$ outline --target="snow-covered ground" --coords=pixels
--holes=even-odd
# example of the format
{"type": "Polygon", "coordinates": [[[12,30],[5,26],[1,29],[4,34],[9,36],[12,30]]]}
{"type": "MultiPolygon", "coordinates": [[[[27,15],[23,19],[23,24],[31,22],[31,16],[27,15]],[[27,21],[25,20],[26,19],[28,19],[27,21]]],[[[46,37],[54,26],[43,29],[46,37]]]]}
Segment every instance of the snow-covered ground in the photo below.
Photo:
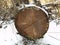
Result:
{"type": "Polygon", "coordinates": [[[55,45],[60,45],[60,23],[59,25],[55,25],[57,24],[53,21],[49,23],[49,28],[47,32],[44,37],[43,42],[48,44],[55,45]]]}
{"type": "Polygon", "coordinates": [[[17,44],[22,45],[23,44],[22,39],[23,39],[22,36],[21,37],[18,33],[17,35],[17,30],[15,28],[14,23],[10,23],[12,24],[7,24],[7,29],[6,27],[5,29],[6,24],[5,26],[4,24],[2,28],[0,28],[0,45],[13,45],[17,44]]]}
{"type": "MultiPolygon", "coordinates": [[[[4,28],[6,25],[2,26],[4,27],[0,29],[0,45],[13,45],[18,44],[19,45],[23,45],[22,39],[23,41],[22,35],[21,37],[18,33],[17,35],[17,31],[15,27],[14,23],[10,23],[12,24],[8,24],[7,23],[7,28],[4,28]]],[[[60,45],[60,23],[59,25],[55,25],[57,24],[53,21],[49,23],[49,28],[42,41],[44,43],[52,45],[60,45]]]]}

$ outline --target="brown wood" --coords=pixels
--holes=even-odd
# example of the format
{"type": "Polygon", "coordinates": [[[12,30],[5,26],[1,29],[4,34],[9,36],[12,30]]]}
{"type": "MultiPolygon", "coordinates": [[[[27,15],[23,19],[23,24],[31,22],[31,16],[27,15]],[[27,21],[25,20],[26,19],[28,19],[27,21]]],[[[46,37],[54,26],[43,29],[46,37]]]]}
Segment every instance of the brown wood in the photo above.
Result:
{"type": "Polygon", "coordinates": [[[46,13],[40,9],[39,9],[35,7],[28,7],[30,8],[25,8],[21,10],[20,11],[16,16],[15,23],[16,28],[20,35],[21,34],[23,36],[28,38],[29,39],[34,39],[32,40],[37,39],[43,37],[43,35],[47,32],[48,28],[48,19],[46,13]]]}

